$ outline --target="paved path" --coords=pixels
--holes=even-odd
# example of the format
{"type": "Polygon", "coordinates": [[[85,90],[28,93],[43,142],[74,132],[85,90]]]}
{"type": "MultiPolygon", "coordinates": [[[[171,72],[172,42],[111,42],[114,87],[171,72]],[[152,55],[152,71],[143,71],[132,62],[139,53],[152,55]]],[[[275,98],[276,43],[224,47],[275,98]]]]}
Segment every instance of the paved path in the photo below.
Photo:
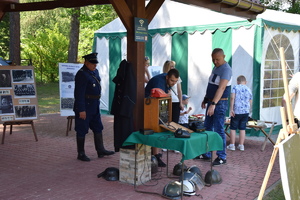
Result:
{"type": "MultiPolygon", "coordinates": [[[[12,136],[7,129],[5,140],[5,144],[0,145],[0,200],[35,200],[39,199],[64,200],[77,200],[81,199],[95,200],[99,199],[104,200],[130,200],[137,199],[141,200],[164,199],[158,195],[140,193],[135,191],[133,185],[128,184],[117,181],[107,181],[102,178],[97,178],[97,174],[103,171],[108,167],[115,167],[119,168],[119,152],[112,156],[102,158],[98,158],[94,148],[92,133],[87,135],[86,144],[86,154],[91,158],[91,162],[81,162],[76,159],[77,153],[76,154],[75,134],[74,130],[70,131],[68,136],[66,136],[67,119],[57,114],[52,114],[48,115],[41,115],[40,119],[35,121],[35,125],[38,137],[38,142],[35,141],[30,125],[14,126],[12,136]]],[[[215,170],[219,171],[224,181],[220,184],[214,185],[205,188],[197,192],[202,196],[184,197],[184,199],[225,200],[229,199],[242,200],[252,200],[258,196],[265,173],[274,147],[268,142],[264,151],[260,151],[263,140],[257,140],[247,139],[245,143],[245,151],[229,151],[226,165],[215,167],[215,170]]],[[[165,184],[172,180],[166,177],[166,171],[164,168],[154,175],[151,181],[137,187],[137,190],[147,191],[161,194],[165,184]]],[[[113,150],[113,117],[108,115],[103,115],[102,117],[105,128],[104,135],[106,149],[113,150]]],[[[268,188],[280,179],[278,155],[268,183],[268,188]]],[[[210,169],[209,163],[197,160],[189,160],[184,163],[188,166],[196,165],[200,168],[203,175],[210,169]]],[[[172,171],[174,165],[180,161],[180,155],[170,151],[169,156],[169,172],[172,171]]],[[[162,159],[166,159],[165,152],[162,159]]]]}

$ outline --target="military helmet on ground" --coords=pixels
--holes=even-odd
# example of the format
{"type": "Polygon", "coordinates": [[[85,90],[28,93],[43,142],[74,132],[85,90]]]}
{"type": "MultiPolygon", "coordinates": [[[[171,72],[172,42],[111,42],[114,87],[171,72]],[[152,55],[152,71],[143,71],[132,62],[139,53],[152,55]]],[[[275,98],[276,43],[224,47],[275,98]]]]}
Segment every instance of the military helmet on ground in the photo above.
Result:
{"type": "Polygon", "coordinates": [[[215,170],[210,170],[206,173],[205,178],[205,183],[210,185],[213,184],[220,184],[222,182],[222,178],[219,172],[215,170]]]}

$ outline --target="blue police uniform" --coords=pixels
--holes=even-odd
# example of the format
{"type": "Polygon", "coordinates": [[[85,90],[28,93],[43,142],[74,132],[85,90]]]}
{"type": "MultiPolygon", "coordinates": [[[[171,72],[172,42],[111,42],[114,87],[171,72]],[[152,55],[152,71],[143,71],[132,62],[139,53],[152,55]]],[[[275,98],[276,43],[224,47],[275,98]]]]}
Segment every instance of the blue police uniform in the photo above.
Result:
{"type": "Polygon", "coordinates": [[[91,71],[89,68],[95,66],[89,64],[97,64],[97,53],[92,53],[84,56],[86,63],[75,75],[75,83],[74,98],[75,98],[73,110],[75,113],[75,126],[77,146],[78,155],[77,159],[84,161],[91,161],[85,154],[84,147],[85,140],[85,136],[88,132],[89,128],[94,132],[94,138],[95,148],[97,152],[99,158],[103,157],[106,155],[111,155],[115,153],[112,151],[108,151],[104,148],[102,135],[103,125],[101,120],[100,109],[101,85],[100,83],[101,81],[98,70],[91,71]],[[86,112],[86,118],[84,119],[80,118],[80,112],[86,112]]]}
{"type": "Polygon", "coordinates": [[[99,105],[100,105],[101,87],[100,81],[101,81],[98,70],[91,71],[84,65],[77,73],[75,77],[75,87],[74,94],[75,100],[74,104],[75,120],[75,130],[78,136],[83,138],[88,132],[89,127],[95,134],[103,131],[103,125],[101,119],[99,105]],[[87,112],[86,113],[86,120],[80,119],[78,114],[83,111],[87,112]]]}

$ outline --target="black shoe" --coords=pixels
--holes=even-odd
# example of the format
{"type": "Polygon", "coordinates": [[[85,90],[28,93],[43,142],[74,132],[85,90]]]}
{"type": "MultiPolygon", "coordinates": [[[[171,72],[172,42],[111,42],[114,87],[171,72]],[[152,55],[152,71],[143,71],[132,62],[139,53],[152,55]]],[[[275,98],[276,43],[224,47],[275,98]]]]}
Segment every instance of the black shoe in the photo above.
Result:
{"type": "Polygon", "coordinates": [[[78,154],[78,155],[77,159],[83,161],[90,161],[90,158],[88,157],[84,154],[78,154]]]}
{"type": "Polygon", "coordinates": [[[116,152],[112,151],[109,151],[105,150],[101,152],[96,153],[98,154],[98,158],[101,158],[107,155],[107,156],[112,155],[116,152]]]}
{"type": "Polygon", "coordinates": [[[212,165],[215,166],[219,166],[225,164],[226,164],[226,159],[222,159],[218,157],[213,161],[212,165]]]}

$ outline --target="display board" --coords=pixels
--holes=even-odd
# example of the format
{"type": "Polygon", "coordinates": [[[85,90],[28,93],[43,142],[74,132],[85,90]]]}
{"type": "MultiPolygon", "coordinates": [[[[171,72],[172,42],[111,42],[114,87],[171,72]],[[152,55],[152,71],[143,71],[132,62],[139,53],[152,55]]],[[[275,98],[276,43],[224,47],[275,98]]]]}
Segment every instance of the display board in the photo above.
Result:
{"type": "Polygon", "coordinates": [[[3,123],[7,121],[17,121],[38,119],[38,105],[36,87],[34,73],[34,66],[0,66],[0,103],[1,101],[0,110],[0,122],[3,123]]]}
{"type": "Polygon", "coordinates": [[[300,157],[299,155],[300,149],[299,145],[300,141],[300,135],[298,134],[293,134],[279,144],[279,157],[280,171],[283,189],[285,197],[285,199],[299,199],[300,193],[299,187],[300,181],[300,167],[299,169],[300,161],[300,157]]]}
{"type": "Polygon", "coordinates": [[[83,65],[84,64],[68,63],[59,63],[59,71],[60,101],[60,110],[61,116],[69,116],[74,115],[73,109],[74,101],[74,96],[75,80],[75,76],[77,72],[83,65]]]}
{"type": "MultiPolygon", "coordinates": [[[[77,72],[83,65],[82,63],[59,63],[59,73],[60,101],[60,110],[61,116],[71,116],[75,115],[73,110],[74,100],[75,79],[75,76],[77,72]]],[[[102,93],[100,101],[100,109],[103,110],[107,110],[107,104],[101,99],[107,94],[103,94],[103,86],[102,89],[102,93]]],[[[97,68],[99,72],[99,65],[97,65],[97,68]]]]}

